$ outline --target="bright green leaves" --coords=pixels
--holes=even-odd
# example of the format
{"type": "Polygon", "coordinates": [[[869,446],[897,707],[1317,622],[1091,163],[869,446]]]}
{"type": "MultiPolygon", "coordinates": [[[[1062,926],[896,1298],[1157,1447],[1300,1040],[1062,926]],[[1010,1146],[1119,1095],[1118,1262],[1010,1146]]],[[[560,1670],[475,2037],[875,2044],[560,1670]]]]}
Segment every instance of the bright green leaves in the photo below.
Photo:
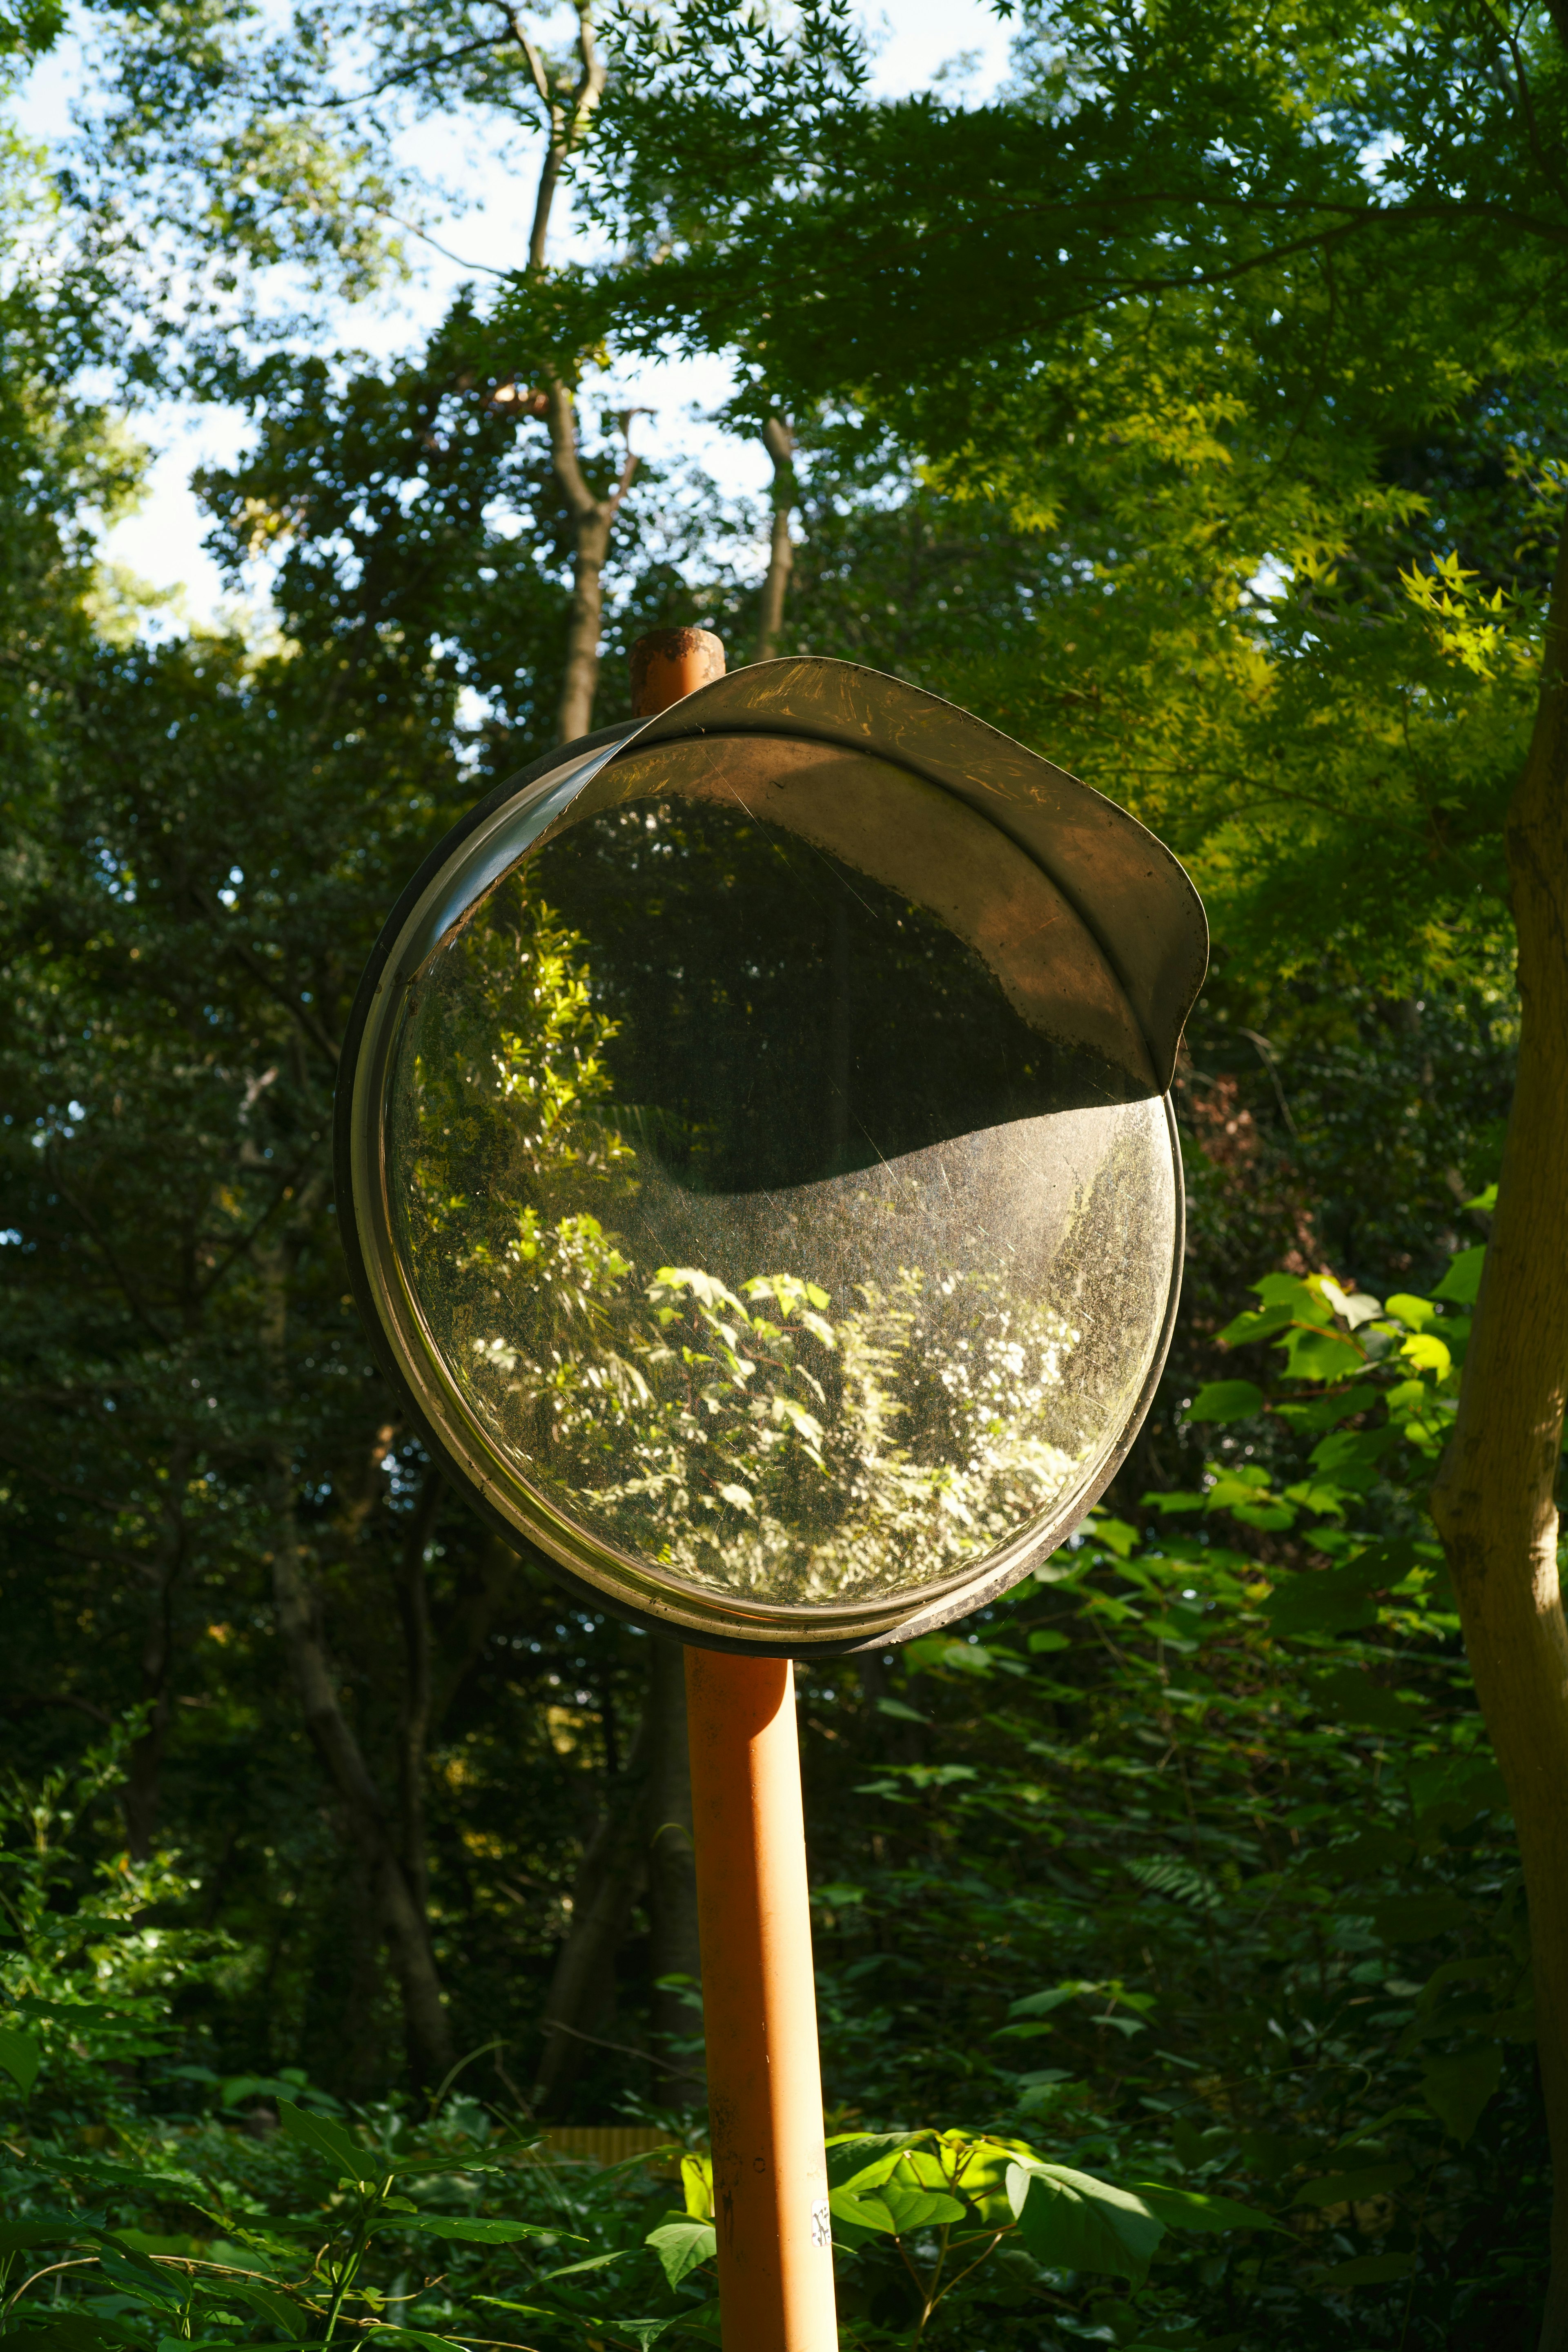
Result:
{"type": "Polygon", "coordinates": [[[717,2236],[713,2222],[685,2216],[664,2222],[647,2234],[645,2242],[656,2251],[668,2285],[674,2289],[693,2272],[717,2256],[717,2236]]]}
{"type": "Polygon", "coordinates": [[[1242,1381],[1226,1381],[1205,1384],[1186,1409],[1186,1419],[1191,1422],[1226,1423],[1253,1418],[1264,1410],[1263,1393],[1253,1382],[1242,1381]]]}
{"type": "MultiPolygon", "coordinates": [[[[1208,2231],[1275,2227],[1268,2215],[1230,2199],[1160,2184],[1132,2189],[1045,2158],[1023,2141],[931,2131],[907,2135],[850,2135],[828,2141],[829,2199],[836,2242],[853,2253],[885,2237],[896,2240],[921,2284],[929,2310],[944,2298],[952,2280],[1011,2240],[1043,2268],[1142,2281],[1167,2230],[1208,2231]]],[[[1014,2005],[1037,2011],[1095,1988],[1067,1986],[1014,2005]]]]}
{"type": "Polygon", "coordinates": [[[1253,1381],[1210,1382],[1186,1410],[1189,1423],[1227,1423],[1268,1416],[1319,1439],[1310,1454],[1310,1475],[1276,1492],[1263,1466],[1246,1458],[1209,1462],[1204,1492],[1147,1496],[1144,1500],[1167,1513],[1226,1510],[1244,1526],[1279,1534],[1294,1527],[1302,1513],[1331,1519],[1342,1517],[1349,1500],[1367,1495],[1386,1471],[1389,1451],[1402,1441],[1430,1461],[1447,1439],[1468,1320],[1444,1309],[1474,1297],[1481,1251],[1456,1259],[1436,1298],[1396,1293],[1384,1303],[1363,1292],[1348,1293],[1330,1276],[1270,1275],[1253,1286],[1263,1303],[1233,1320],[1219,1337],[1226,1346],[1268,1344],[1284,1358],[1283,1375],[1310,1392],[1268,1396],[1253,1381]],[[1381,1405],[1385,1418],[1365,1425],[1381,1405]]]}

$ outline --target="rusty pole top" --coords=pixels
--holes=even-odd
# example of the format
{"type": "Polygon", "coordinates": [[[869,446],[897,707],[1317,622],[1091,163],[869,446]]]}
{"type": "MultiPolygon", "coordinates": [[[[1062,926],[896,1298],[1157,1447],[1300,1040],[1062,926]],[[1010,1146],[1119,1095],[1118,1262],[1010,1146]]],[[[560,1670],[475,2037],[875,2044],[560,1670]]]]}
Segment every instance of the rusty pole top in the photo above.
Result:
{"type": "Polygon", "coordinates": [[[647,634],[633,644],[630,656],[630,683],[634,715],[639,718],[654,717],[701,686],[726,674],[726,657],[722,642],[713,632],[691,627],[671,627],[647,634]]]}

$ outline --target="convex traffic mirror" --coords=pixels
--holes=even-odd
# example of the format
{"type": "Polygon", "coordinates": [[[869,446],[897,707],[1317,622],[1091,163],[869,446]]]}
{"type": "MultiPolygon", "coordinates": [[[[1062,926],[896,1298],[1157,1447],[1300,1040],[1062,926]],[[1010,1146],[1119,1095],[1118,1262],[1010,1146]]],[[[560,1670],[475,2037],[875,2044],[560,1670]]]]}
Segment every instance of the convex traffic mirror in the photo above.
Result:
{"type": "Polygon", "coordinates": [[[722,676],[659,713],[574,743],[493,792],[437,848],[390,918],[357,1000],[339,1098],[340,1194],[358,1297],[384,1358],[445,1472],[510,1539],[540,1548],[583,1593],[689,1642],[804,1655],[904,1639],[967,1612],[1042,1562],[1104,1490],[1145,1412],[1167,1348],[1183,1253],[1182,1170],[1166,1091],[1207,948],[1201,905],[1175,859],[1120,808],[968,714],[894,679],[835,660],[791,659],[722,676]]]}

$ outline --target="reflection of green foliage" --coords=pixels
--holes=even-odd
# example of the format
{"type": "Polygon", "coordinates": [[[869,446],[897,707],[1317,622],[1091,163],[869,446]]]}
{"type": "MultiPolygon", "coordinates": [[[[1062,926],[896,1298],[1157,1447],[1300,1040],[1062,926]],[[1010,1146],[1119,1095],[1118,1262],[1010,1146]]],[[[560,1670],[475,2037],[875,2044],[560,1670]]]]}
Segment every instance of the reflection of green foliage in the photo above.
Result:
{"type": "Polygon", "coordinates": [[[910,1405],[913,1391],[931,1377],[922,1276],[907,1271],[890,1297],[865,1284],[859,1306],[833,1325],[822,1315],[827,1294],[789,1274],[753,1277],[736,1293],[699,1270],[660,1268],[649,1293],[658,1336],[637,1345],[648,1388],[625,1417],[635,1475],[584,1499],[592,1508],[626,1510],[644,1549],[693,1580],[798,1600],[833,1598],[940,1576],[1031,1519],[1067,1483],[1076,1463],[1037,1433],[1077,1335],[1047,1309],[1027,1327],[1000,1302],[971,1328],[964,1346],[937,1358],[947,1405],[938,1444],[910,1405]]]}
{"type": "Polygon", "coordinates": [[[830,1322],[828,1292],[787,1270],[755,1275],[732,1288],[710,1271],[662,1266],[640,1279],[626,1243],[605,1221],[638,1192],[638,1154],[602,1113],[615,1084],[604,1056],[616,1026],[596,1005],[579,937],[514,881],[440,954],[416,992],[401,1047],[389,1120],[399,1236],[432,1332],[476,1412],[583,1517],[692,1581],[797,1600],[841,1596],[936,1579],[1007,1538],[1060,1496],[1092,1446],[1062,1388],[1063,1367],[1081,1335],[1050,1307],[1020,1307],[986,1276],[903,1268],[889,1286],[862,1283],[857,1304],[830,1322]]]}
{"type": "Polygon", "coordinates": [[[394,1199],[400,1242],[450,1363],[464,1370],[474,1402],[493,1413],[498,1382],[513,1387],[521,1356],[493,1335],[503,1297],[509,1330],[521,1312],[526,1349],[536,1361],[530,1398],[569,1390],[580,1370],[580,1349],[606,1336],[607,1320],[630,1266],[597,1217],[581,1204],[584,1193],[606,1202],[623,1195],[633,1154],[614,1131],[595,1122],[590,1108],[610,1087],[601,1054],[615,1026],[591,1006],[586,978],[571,958],[578,943],[542,902],[526,907],[511,885],[439,955],[411,1003],[394,1088],[389,1146],[402,1180],[394,1199]]]}

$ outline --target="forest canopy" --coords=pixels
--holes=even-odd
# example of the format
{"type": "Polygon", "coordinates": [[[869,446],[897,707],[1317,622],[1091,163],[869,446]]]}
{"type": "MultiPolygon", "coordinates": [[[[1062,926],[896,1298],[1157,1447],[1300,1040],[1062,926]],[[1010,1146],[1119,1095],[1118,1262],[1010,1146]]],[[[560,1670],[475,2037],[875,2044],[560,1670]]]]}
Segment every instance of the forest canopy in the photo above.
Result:
{"type": "MultiPolygon", "coordinates": [[[[332,1096],[357,981],[397,894],[458,816],[555,743],[628,716],[627,649],[647,629],[696,622],[747,660],[829,655],[944,696],[1099,788],[1168,841],[1205,896],[1214,951],[1173,1085],[1189,1216],[1181,1318],[1154,1408],[1081,1531],[1001,1601],[941,1634],[798,1671],[842,2343],[879,2347],[1568,2347],[1568,1643],[1556,1580],[1556,1494],[1568,1342],[1568,849],[1563,789],[1568,30],[1551,8],[1016,0],[1002,81],[884,97],[848,0],[517,10],[499,0],[285,7],[0,5],[0,1566],[7,1622],[0,1828],[0,2329],[59,2351],[382,2337],[443,2347],[718,2343],[683,1697],[676,1647],[574,1599],[447,1486],[376,1364],[353,1304],[331,1181],[332,1096]],[[168,402],[237,413],[244,446],[195,483],[233,606],[186,625],[108,559],[105,534],[146,488],[146,420],[168,402]],[[521,247],[466,224],[476,279],[394,358],[368,355],[439,204],[409,159],[429,125],[488,138],[529,194],[521,247]],[[679,352],[723,367],[717,427],[766,461],[764,496],[638,455],[626,371],[679,352]],[[27,134],[28,75],[72,45],[77,126],[51,150],[27,134]]],[[[650,1066],[742,957],[768,1019],[820,947],[717,888],[677,991],[628,911],[650,888],[610,829],[493,933],[494,1090],[556,1089],[479,1255],[523,1225],[648,1393],[637,1509],[685,1544],[693,1445],[658,1350],[729,1347],[721,1422],[738,1492],[795,1496],[825,1447],[894,1464],[893,1503],[850,1528],[864,1573],[934,1541],[936,1475],[910,1440],[934,1324],[914,1288],[854,1303],[638,1264],[622,1223],[634,1135],[614,1073],[650,1066]],[[763,1324],[781,1367],[763,1445],[733,1351],[763,1324]]],[[[928,982],[912,908],[859,913],[931,1101],[1016,1074],[989,1000],[928,982]]],[[[1014,1348],[1042,1403],[1034,1453],[997,1444],[988,1370],[953,1407],[980,1517],[1062,1437],[1046,1323],[1014,1348]]],[[[727,1076],[705,1045],[707,1077],[660,1148],[698,1181],[756,1144],[716,1119],[727,1076]]],[[[847,1160],[830,1108],[797,1070],[776,1146],[847,1160]]],[[[437,1004],[409,1118],[462,1095],[437,1004]]],[[[677,845],[704,889],[732,853],[690,823],[677,845]]]]}

